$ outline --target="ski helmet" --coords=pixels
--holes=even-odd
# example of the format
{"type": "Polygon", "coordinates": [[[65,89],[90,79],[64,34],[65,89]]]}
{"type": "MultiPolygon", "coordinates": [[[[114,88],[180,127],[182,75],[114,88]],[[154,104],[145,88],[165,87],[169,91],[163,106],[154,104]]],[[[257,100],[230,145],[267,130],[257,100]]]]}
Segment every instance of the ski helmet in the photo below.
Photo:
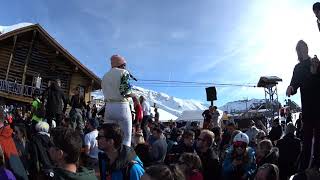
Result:
{"type": "Polygon", "coordinates": [[[234,137],[233,142],[246,142],[244,143],[249,144],[249,137],[244,133],[241,132],[239,133],[234,137]]]}

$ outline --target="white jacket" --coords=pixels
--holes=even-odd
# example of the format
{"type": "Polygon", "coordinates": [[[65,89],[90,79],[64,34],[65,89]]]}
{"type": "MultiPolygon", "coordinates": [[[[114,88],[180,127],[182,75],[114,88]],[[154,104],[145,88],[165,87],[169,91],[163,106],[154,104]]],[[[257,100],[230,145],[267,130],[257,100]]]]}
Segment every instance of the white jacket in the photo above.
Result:
{"type": "Polygon", "coordinates": [[[107,102],[127,102],[127,100],[125,97],[125,95],[131,94],[131,86],[129,83],[130,75],[128,71],[124,69],[117,68],[113,68],[103,76],[102,82],[101,84],[104,96],[104,100],[107,102]]]}

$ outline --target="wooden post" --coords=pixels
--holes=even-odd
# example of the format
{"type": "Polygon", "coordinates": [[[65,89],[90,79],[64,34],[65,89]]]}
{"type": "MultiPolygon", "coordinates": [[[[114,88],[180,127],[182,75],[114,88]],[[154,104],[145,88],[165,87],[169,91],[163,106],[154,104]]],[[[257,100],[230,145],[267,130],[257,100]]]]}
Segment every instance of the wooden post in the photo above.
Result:
{"type": "Polygon", "coordinates": [[[22,80],[22,84],[24,87],[26,78],[27,67],[28,69],[28,64],[32,51],[34,43],[34,41],[36,34],[37,31],[35,30],[34,29],[32,39],[30,43],[30,45],[27,56],[25,62],[24,70],[22,80]]]}
{"type": "Polygon", "coordinates": [[[7,81],[8,79],[10,69],[14,54],[15,50],[16,43],[17,39],[17,35],[15,35],[14,38],[14,43],[12,48],[10,57],[7,69],[5,80],[7,81]]]}

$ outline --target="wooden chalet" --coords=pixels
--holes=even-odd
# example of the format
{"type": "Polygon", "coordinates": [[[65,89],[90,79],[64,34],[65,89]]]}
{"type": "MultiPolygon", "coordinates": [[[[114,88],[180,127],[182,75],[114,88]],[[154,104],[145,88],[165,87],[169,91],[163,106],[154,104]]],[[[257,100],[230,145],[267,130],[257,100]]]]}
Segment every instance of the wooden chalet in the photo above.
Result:
{"type": "Polygon", "coordinates": [[[0,98],[4,100],[24,102],[31,102],[36,87],[42,91],[46,89],[50,80],[59,78],[61,81],[61,87],[66,95],[68,96],[72,95],[74,87],[79,87],[85,97],[86,102],[91,100],[91,92],[98,89],[101,89],[101,79],[99,78],[82,64],[65,49],[53,38],[38,24],[34,24],[16,29],[2,34],[0,34],[0,98]],[[41,83],[39,83],[41,78],[41,83]]]}

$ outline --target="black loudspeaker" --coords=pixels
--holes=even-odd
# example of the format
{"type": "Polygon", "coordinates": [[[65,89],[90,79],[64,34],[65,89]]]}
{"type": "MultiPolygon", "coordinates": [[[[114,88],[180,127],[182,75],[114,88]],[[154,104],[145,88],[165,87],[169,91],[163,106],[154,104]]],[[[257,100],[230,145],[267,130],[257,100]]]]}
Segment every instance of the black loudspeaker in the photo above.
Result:
{"type": "Polygon", "coordinates": [[[212,101],[217,100],[216,88],[214,87],[209,87],[207,88],[206,89],[207,101],[212,101]]]}

